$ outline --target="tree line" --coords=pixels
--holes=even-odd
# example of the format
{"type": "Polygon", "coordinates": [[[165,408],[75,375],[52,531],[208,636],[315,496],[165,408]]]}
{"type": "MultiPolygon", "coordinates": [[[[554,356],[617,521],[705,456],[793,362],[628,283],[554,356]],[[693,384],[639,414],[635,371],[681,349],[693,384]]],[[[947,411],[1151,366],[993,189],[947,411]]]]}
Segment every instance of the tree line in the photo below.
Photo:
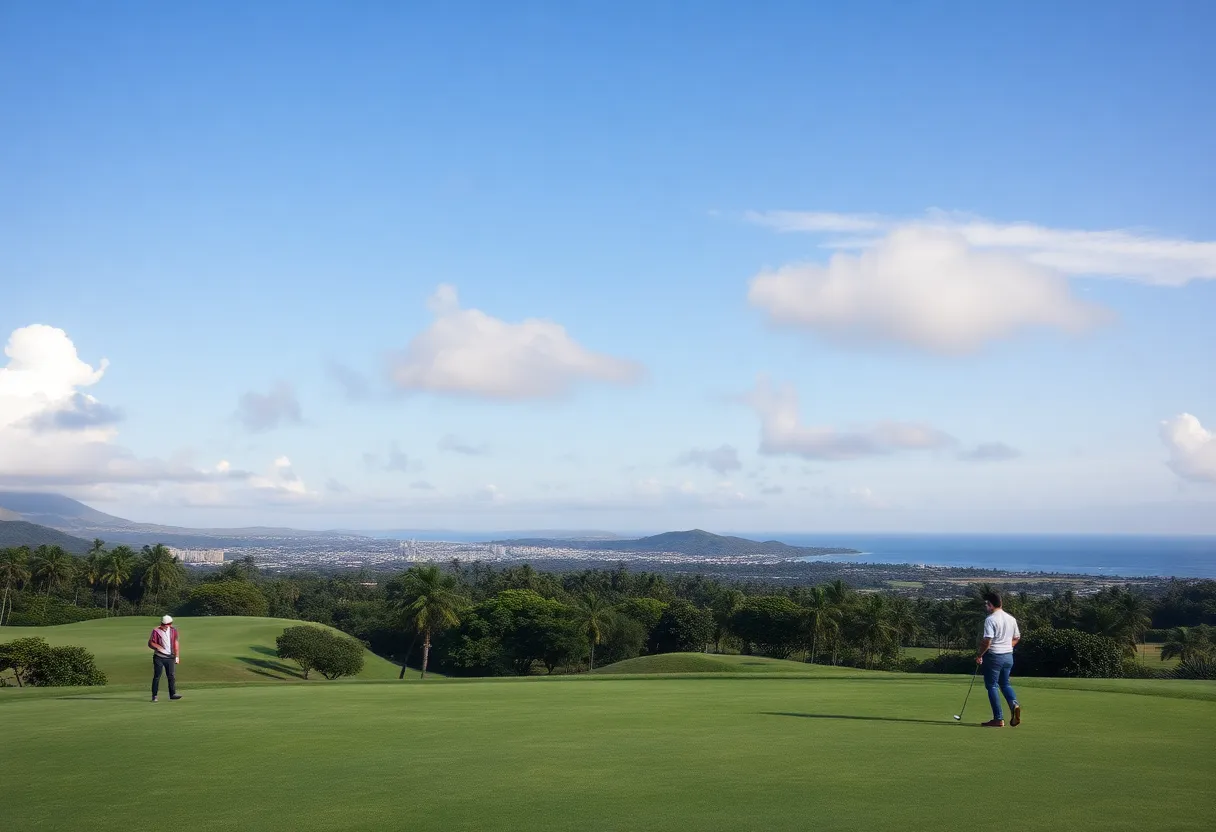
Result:
{"type": "MultiPolygon", "coordinates": [[[[495,675],[583,671],[643,654],[682,651],[728,651],[879,669],[959,669],[950,656],[974,649],[984,611],[978,599],[991,585],[973,585],[967,598],[938,599],[856,589],[840,580],[812,587],[736,581],[698,574],[662,574],[618,568],[543,573],[527,565],[500,567],[478,562],[421,565],[384,579],[361,573],[265,574],[251,558],[226,562],[222,568],[184,569],[164,546],[145,547],[141,552],[96,541],[88,558],[75,558],[50,549],[0,551],[0,609],[8,603],[8,623],[33,622],[39,609],[87,615],[142,614],[263,615],[329,624],[355,637],[377,653],[401,663],[458,675],[495,675]],[[931,667],[904,654],[907,647],[935,648],[944,658],[931,667]]],[[[1005,606],[1027,633],[1058,631],[1097,637],[1103,642],[1056,636],[1053,649],[1089,650],[1095,644],[1112,645],[1130,661],[1147,640],[1163,642],[1161,656],[1196,663],[1216,658],[1216,581],[1174,581],[1155,595],[1117,586],[1086,596],[1067,591],[1035,596],[1024,592],[1007,596],[1005,606]]]]}

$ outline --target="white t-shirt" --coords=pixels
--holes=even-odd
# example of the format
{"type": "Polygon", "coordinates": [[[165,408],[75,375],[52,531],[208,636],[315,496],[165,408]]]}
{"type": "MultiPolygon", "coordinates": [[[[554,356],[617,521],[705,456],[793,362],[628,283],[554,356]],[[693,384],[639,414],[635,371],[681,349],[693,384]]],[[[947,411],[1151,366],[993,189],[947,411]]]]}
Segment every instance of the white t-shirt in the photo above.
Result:
{"type": "Polygon", "coordinates": [[[1013,639],[1020,638],[1020,633],[1016,619],[1001,609],[997,609],[985,618],[983,637],[991,640],[988,652],[994,654],[1007,654],[1013,652],[1013,639]]]}
{"type": "Polygon", "coordinates": [[[172,628],[168,629],[162,629],[158,627],[156,630],[157,638],[159,646],[157,652],[165,656],[173,656],[172,643],[172,628]]]}

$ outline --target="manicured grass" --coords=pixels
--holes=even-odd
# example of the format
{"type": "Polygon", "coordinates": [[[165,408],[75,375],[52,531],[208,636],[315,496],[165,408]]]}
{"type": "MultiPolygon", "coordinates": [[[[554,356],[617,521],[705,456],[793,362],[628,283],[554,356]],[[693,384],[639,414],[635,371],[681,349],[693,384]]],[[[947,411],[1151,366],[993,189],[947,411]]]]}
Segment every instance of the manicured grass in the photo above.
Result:
{"type": "Polygon", "coordinates": [[[605,676],[451,682],[187,687],[182,702],[150,704],[141,690],[102,689],[46,691],[37,697],[0,692],[0,719],[6,739],[0,757],[4,829],[127,831],[151,823],[182,829],[249,830],[587,830],[783,830],[968,829],[984,826],[990,791],[997,793],[1007,828],[1022,830],[1209,830],[1216,769],[1216,702],[1093,690],[1025,686],[1026,723],[1017,729],[980,729],[974,724],[987,716],[982,690],[972,696],[964,724],[954,724],[967,679],[878,673],[833,677],[739,674],[688,679],[605,676]]]}
{"type": "MultiPolygon", "coordinates": [[[[275,640],[286,627],[305,623],[271,618],[239,617],[181,617],[174,622],[179,631],[182,660],[177,670],[179,683],[210,682],[301,680],[296,664],[278,659],[275,640]]],[[[0,627],[0,643],[23,637],[42,637],[52,645],[80,645],[90,650],[111,684],[151,683],[151,652],[146,645],[149,634],[160,620],[152,617],[116,617],[51,627],[0,627]]],[[[396,679],[400,668],[367,651],[361,679],[396,679]]],[[[319,674],[310,674],[309,684],[316,679],[326,682],[319,674]]],[[[418,676],[417,671],[407,672],[407,676],[418,676]]]]}
{"type": "Polygon", "coordinates": [[[732,654],[672,653],[643,656],[596,668],[595,674],[666,674],[705,673],[795,673],[809,675],[822,671],[833,671],[837,668],[827,668],[798,661],[780,660],[763,657],[732,654]]]}

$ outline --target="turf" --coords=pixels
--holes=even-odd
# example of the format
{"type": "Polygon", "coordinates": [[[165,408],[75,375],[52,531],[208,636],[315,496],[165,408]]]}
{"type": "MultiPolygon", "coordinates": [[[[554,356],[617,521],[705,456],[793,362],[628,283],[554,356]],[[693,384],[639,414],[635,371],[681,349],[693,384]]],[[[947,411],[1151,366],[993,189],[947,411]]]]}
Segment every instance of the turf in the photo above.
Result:
{"type": "Polygon", "coordinates": [[[744,673],[795,673],[811,675],[820,670],[835,670],[811,665],[804,662],[772,659],[764,657],[727,654],[684,653],[671,653],[638,657],[597,668],[596,674],[744,673]]]}
{"type": "MultiPolygon", "coordinates": [[[[179,683],[253,681],[302,681],[296,664],[277,658],[275,639],[286,627],[301,623],[282,619],[246,617],[177,618],[182,659],[177,671],[179,683]]],[[[146,646],[149,634],[159,621],[151,617],[117,617],[50,627],[0,627],[0,644],[16,638],[36,636],[44,638],[52,645],[80,645],[90,650],[111,684],[149,683],[151,674],[151,651],[146,646]]],[[[367,651],[364,668],[359,679],[396,679],[400,668],[367,651]]],[[[316,679],[325,682],[318,674],[310,674],[309,684],[316,679]]]]}
{"type": "Polygon", "coordinates": [[[951,721],[961,702],[967,679],[877,673],[830,677],[736,673],[689,678],[612,676],[416,683],[378,682],[319,685],[261,684],[190,689],[182,702],[149,704],[140,690],[111,689],[43,691],[38,697],[0,690],[0,718],[6,741],[0,762],[5,829],[125,831],[152,822],[183,829],[234,830],[592,830],[786,830],[963,829],[991,825],[994,800],[1007,828],[1021,830],[1208,830],[1216,767],[1216,704],[1209,699],[1127,694],[1112,691],[1025,686],[1026,724],[996,731],[974,727],[985,715],[982,690],[973,695],[964,725],[951,721]]]}

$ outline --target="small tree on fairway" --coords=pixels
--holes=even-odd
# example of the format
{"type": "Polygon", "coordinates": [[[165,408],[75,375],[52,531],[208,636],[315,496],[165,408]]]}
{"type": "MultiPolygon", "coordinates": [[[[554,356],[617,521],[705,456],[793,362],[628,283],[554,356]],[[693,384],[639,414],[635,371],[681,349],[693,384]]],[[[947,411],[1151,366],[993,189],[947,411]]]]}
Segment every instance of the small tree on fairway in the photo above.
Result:
{"type": "Polygon", "coordinates": [[[433,633],[459,624],[461,611],[468,601],[457,593],[455,578],[442,573],[436,565],[414,566],[398,579],[390,583],[388,590],[390,603],[396,608],[409,625],[423,635],[423,652],[421,677],[425,678],[433,633]]]}
{"type": "Polygon", "coordinates": [[[357,675],[364,667],[364,648],[361,643],[317,626],[300,625],[288,628],[276,639],[279,658],[295,661],[300,667],[304,678],[308,679],[310,672],[315,669],[328,679],[357,675]]]}
{"type": "Polygon", "coordinates": [[[325,633],[320,627],[302,625],[287,628],[276,640],[277,651],[280,658],[295,661],[300,667],[304,679],[308,679],[310,672],[316,665],[316,660],[322,649],[321,636],[325,633]]]}

